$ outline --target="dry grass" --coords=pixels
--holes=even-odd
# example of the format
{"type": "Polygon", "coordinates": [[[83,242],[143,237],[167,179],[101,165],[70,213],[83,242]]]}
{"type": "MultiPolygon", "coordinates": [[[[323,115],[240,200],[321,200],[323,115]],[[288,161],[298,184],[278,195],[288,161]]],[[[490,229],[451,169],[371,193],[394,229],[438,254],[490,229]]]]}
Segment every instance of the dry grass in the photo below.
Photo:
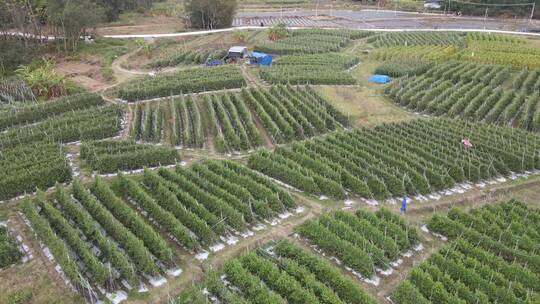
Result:
{"type": "Polygon", "coordinates": [[[407,112],[396,106],[379,94],[370,88],[364,87],[345,87],[321,86],[316,89],[329,100],[329,102],[342,112],[346,114],[354,127],[370,127],[387,122],[395,122],[409,120],[416,117],[415,115],[407,112]]]}

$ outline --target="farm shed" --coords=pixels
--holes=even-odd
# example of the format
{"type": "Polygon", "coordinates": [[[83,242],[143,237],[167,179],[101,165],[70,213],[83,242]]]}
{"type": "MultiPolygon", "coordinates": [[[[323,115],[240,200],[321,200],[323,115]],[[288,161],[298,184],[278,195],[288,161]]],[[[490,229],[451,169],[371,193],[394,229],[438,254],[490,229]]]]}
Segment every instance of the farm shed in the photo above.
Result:
{"type": "Polygon", "coordinates": [[[228,58],[234,59],[243,58],[247,56],[248,55],[248,51],[247,47],[241,46],[234,46],[230,48],[228,54],[228,58]]]}
{"type": "Polygon", "coordinates": [[[250,64],[257,64],[265,66],[270,66],[272,63],[273,59],[271,55],[265,53],[255,52],[251,52],[249,56],[250,60],[250,64]]]}
{"type": "Polygon", "coordinates": [[[369,77],[368,81],[373,83],[384,84],[391,82],[391,78],[387,75],[384,75],[376,74],[369,77]]]}

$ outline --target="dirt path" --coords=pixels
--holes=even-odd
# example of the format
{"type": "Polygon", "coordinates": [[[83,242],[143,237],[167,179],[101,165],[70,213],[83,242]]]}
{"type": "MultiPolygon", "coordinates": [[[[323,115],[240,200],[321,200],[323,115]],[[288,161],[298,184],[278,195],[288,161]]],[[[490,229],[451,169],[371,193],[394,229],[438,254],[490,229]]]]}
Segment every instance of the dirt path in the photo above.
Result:
{"type": "Polygon", "coordinates": [[[251,114],[254,122],[262,137],[266,147],[271,150],[274,146],[274,145],[273,141],[268,131],[263,125],[261,121],[254,111],[250,109],[251,114]]]}
{"type": "Polygon", "coordinates": [[[263,83],[259,80],[259,78],[251,74],[250,68],[245,64],[241,65],[241,70],[244,77],[247,81],[247,83],[248,87],[253,86],[263,86],[267,85],[263,83]]]}

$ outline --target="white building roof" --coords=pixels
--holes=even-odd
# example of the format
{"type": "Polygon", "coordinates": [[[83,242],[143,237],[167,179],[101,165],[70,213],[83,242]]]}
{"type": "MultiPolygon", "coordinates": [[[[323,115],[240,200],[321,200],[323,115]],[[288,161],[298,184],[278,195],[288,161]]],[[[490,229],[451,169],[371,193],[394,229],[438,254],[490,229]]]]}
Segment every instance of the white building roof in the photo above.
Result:
{"type": "Polygon", "coordinates": [[[247,47],[239,46],[234,46],[230,48],[229,51],[230,52],[236,53],[240,53],[247,52],[247,47]]]}

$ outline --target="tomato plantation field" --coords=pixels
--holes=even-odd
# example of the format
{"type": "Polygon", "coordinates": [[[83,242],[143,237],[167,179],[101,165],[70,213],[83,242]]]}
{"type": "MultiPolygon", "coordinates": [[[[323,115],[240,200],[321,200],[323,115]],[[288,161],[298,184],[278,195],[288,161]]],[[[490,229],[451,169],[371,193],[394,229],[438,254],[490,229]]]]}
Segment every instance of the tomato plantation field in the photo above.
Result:
{"type": "Polygon", "coordinates": [[[7,149],[0,154],[0,166],[2,169],[2,175],[0,175],[0,200],[6,200],[26,193],[30,194],[36,191],[36,188],[45,189],[54,186],[56,182],[64,183],[71,181],[71,170],[66,159],[64,149],[57,144],[40,143],[36,144],[20,145],[11,149],[7,149]]]}
{"type": "Polygon", "coordinates": [[[177,151],[173,148],[160,146],[137,144],[131,141],[101,141],[85,142],[81,145],[80,152],[81,156],[92,169],[100,173],[113,173],[119,171],[140,169],[144,167],[153,167],[163,165],[175,164],[179,159],[177,151]]]}
{"type": "Polygon", "coordinates": [[[179,253],[174,249],[178,246],[191,253],[221,242],[219,237],[226,237],[246,231],[251,226],[291,209],[295,208],[296,204],[290,195],[267,179],[243,166],[229,161],[208,161],[194,165],[191,169],[178,168],[171,170],[162,168],[156,171],[145,170],[141,178],[130,178],[120,175],[110,182],[98,177],[86,186],[76,179],[69,189],[57,185],[54,195],[48,198],[41,192],[33,199],[26,199],[23,204],[23,211],[37,235],[48,247],[72,285],[88,298],[94,297],[92,290],[100,287],[112,291],[123,286],[137,287],[154,278],[158,279],[177,267],[179,253]]]}
{"type": "Polygon", "coordinates": [[[510,201],[486,206],[466,212],[457,208],[451,209],[447,216],[436,215],[428,223],[429,230],[447,236],[451,241],[438,252],[431,255],[429,259],[411,272],[407,280],[403,281],[393,294],[393,302],[402,304],[409,303],[535,303],[540,300],[540,272],[538,255],[540,212],[516,201],[510,201]]]}
{"type": "Polygon", "coordinates": [[[418,59],[440,62],[453,59],[491,64],[511,65],[515,68],[527,68],[532,69],[540,67],[540,50],[531,45],[528,40],[522,37],[518,37],[488,33],[468,33],[464,35],[457,33],[438,33],[409,32],[405,33],[386,33],[373,36],[367,39],[375,48],[373,57],[379,60],[384,60],[401,58],[418,59]]]}
{"type": "Polygon", "coordinates": [[[91,108],[97,106],[103,105],[104,103],[100,96],[93,94],[81,94],[77,95],[59,98],[53,101],[46,103],[32,104],[24,106],[14,107],[7,108],[0,110],[0,130],[4,130],[8,128],[43,121],[50,117],[64,114],[64,113],[91,108]]]}
{"type": "Polygon", "coordinates": [[[459,33],[450,32],[446,33],[413,32],[412,32],[399,32],[395,33],[385,33],[372,36],[373,37],[368,38],[368,42],[371,43],[376,47],[383,47],[398,46],[402,45],[407,46],[430,45],[448,46],[451,45],[460,46],[464,45],[464,37],[459,33]]]}
{"type": "Polygon", "coordinates": [[[162,75],[135,80],[128,83],[115,90],[115,94],[120,98],[129,102],[188,93],[192,93],[242,87],[245,85],[245,81],[239,69],[235,66],[225,65],[227,66],[194,68],[182,70],[170,75],[162,75]]]}
{"type": "Polygon", "coordinates": [[[423,74],[399,79],[386,89],[387,94],[394,102],[415,112],[498,124],[508,126],[513,126],[536,131],[540,130],[540,106],[539,102],[540,84],[540,73],[536,71],[523,70],[519,72],[514,72],[508,67],[496,65],[486,65],[461,62],[451,62],[434,66],[423,74]],[[510,78],[513,83],[511,89],[505,89],[502,85],[510,78]]]}
{"type": "Polygon", "coordinates": [[[388,75],[392,77],[411,76],[425,73],[430,67],[431,69],[431,64],[421,59],[398,59],[394,60],[390,59],[386,60],[376,68],[375,73],[378,74],[388,75]]]}
{"type": "Polygon", "coordinates": [[[130,132],[133,139],[138,141],[159,143],[157,142],[166,142],[173,146],[177,146],[197,148],[202,148],[205,140],[205,134],[203,128],[200,108],[202,105],[191,97],[182,97],[160,102],[151,102],[144,104],[140,103],[132,107],[134,115],[130,132]]]}
{"type": "Polygon", "coordinates": [[[525,38],[499,35],[493,35],[477,33],[469,33],[466,38],[467,47],[453,56],[456,59],[473,61],[492,64],[501,64],[510,65],[516,68],[527,68],[532,69],[540,67],[540,49],[533,47],[525,38]]]}
{"type": "Polygon", "coordinates": [[[286,142],[295,139],[302,139],[333,130],[341,129],[348,126],[348,121],[345,115],[339,112],[309,86],[295,89],[289,86],[275,86],[267,90],[260,89],[244,90],[241,94],[260,120],[273,140],[278,143],[286,142]]]}
{"type": "Polygon", "coordinates": [[[328,255],[336,257],[346,267],[365,278],[370,278],[376,273],[376,268],[383,269],[391,269],[391,262],[397,260],[402,252],[411,248],[418,240],[415,228],[409,225],[400,217],[385,209],[380,209],[374,214],[364,210],[359,210],[354,214],[343,211],[323,215],[315,220],[309,220],[296,227],[296,231],[328,255]]]}
{"type": "Polygon", "coordinates": [[[273,67],[260,69],[259,75],[262,79],[270,83],[293,84],[315,84],[338,85],[349,85],[356,84],[356,81],[347,70],[359,63],[359,58],[331,53],[326,54],[304,55],[296,55],[284,56],[277,59],[273,67]]]}
{"type": "MultiPolygon", "coordinates": [[[[366,31],[313,29],[295,30],[276,28],[161,39],[148,44],[137,41],[138,48],[117,58],[108,54],[106,71],[115,76],[97,93],[81,93],[48,101],[34,98],[28,84],[0,82],[0,287],[0,303],[176,303],[180,304],[269,303],[374,303],[537,304],[540,300],[540,214],[538,201],[540,185],[540,79],[538,39],[484,33],[416,32],[374,33],[366,31]],[[216,67],[200,67],[207,59],[222,58],[231,44],[273,54],[272,66],[253,66],[247,60],[216,67]],[[374,73],[391,76],[389,84],[372,83],[374,73]],[[4,236],[4,220],[16,239],[4,236]]],[[[69,65],[92,71],[76,75],[100,82],[93,60],[69,65]]],[[[78,53],[59,60],[59,69],[80,59],[78,53]]],[[[345,17],[331,17],[335,24],[347,22],[345,17]]]]}
{"type": "Polygon", "coordinates": [[[367,37],[372,34],[370,32],[350,30],[332,30],[310,29],[300,30],[291,31],[288,36],[274,41],[265,42],[255,45],[255,50],[262,52],[281,55],[292,54],[308,54],[336,52],[348,45],[350,41],[367,37]]]}
{"type": "Polygon", "coordinates": [[[209,59],[220,59],[224,58],[227,54],[227,50],[223,49],[221,50],[207,49],[202,50],[174,50],[174,52],[160,56],[160,58],[154,60],[149,64],[153,68],[160,68],[183,65],[196,65],[203,64],[209,59]]]}
{"type": "Polygon", "coordinates": [[[83,139],[99,139],[115,136],[121,127],[121,109],[115,105],[103,105],[103,100],[96,95],[75,95],[46,103],[6,109],[2,111],[0,126],[4,130],[0,135],[0,148],[4,149],[13,147],[20,144],[30,144],[34,142],[49,141],[64,143],[76,141],[83,139]]]}
{"type": "Polygon", "coordinates": [[[537,148],[540,138],[536,134],[509,128],[503,128],[454,120],[432,119],[400,123],[386,124],[370,129],[357,129],[350,131],[333,133],[323,137],[276,148],[274,152],[262,151],[249,157],[250,167],[308,193],[319,195],[324,194],[343,200],[348,194],[368,198],[383,199],[392,196],[400,197],[404,195],[425,194],[453,187],[456,183],[471,182],[538,168],[537,148]],[[470,138],[475,148],[470,150],[460,142],[465,138],[470,138]]]}
{"type": "Polygon", "coordinates": [[[225,303],[365,303],[374,303],[376,302],[351,279],[344,275],[327,261],[308,251],[288,241],[279,241],[279,242],[226,261],[221,271],[211,270],[207,272],[203,281],[200,285],[185,292],[178,297],[178,303],[207,303],[207,298],[216,298],[225,303]],[[203,294],[203,288],[207,292],[203,294]]]}
{"type": "Polygon", "coordinates": [[[447,60],[456,54],[459,49],[454,46],[424,45],[420,45],[418,46],[393,46],[376,49],[373,53],[373,58],[380,60],[404,59],[415,60],[419,60],[439,62],[447,60]]]}
{"type": "Polygon", "coordinates": [[[306,138],[348,126],[347,118],[333,107],[310,87],[296,87],[280,85],[267,88],[256,88],[244,89],[239,93],[222,93],[197,97],[190,96],[161,102],[150,102],[132,107],[135,113],[131,129],[132,139],[148,142],[164,142],[174,146],[189,148],[204,148],[207,138],[211,137],[216,150],[221,153],[228,153],[236,151],[246,151],[261,146],[263,142],[261,131],[267,132],[270,138],[277,143],[306,138]],[[265,130],[258,130],[254,119],[260,119],[265,130]]]}

